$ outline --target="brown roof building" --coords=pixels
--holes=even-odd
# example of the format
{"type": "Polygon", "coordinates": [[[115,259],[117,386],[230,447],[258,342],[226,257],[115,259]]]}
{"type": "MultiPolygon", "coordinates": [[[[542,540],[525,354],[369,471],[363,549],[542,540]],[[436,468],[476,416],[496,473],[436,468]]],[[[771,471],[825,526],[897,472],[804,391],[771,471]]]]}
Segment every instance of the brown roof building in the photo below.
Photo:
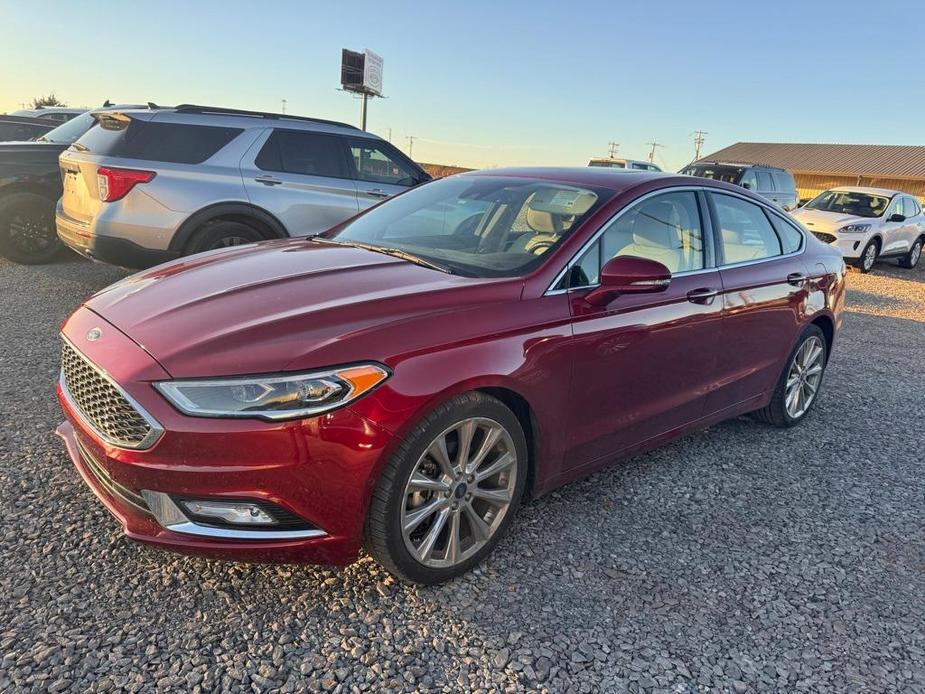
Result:
{"type": "Polygon", "coordinates": [[[740,142],[706,156],[702,160],[765,164],[788,169],[793,173],[801,199],[811,198],[823,190],[839,186],[856,185],[896,189],[913,194],[925,199],[925,146],[887,145],[860,145],[740,142]]]}

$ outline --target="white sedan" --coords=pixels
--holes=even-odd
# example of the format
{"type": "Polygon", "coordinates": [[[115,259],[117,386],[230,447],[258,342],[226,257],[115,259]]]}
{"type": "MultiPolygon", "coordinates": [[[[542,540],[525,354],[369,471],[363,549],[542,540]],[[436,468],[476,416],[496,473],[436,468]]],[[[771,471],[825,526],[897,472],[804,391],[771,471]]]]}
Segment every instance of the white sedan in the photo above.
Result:
{"type": "Polygon", "coordinates": [[[896,258],[902,267],[913,268],[919,261],[925,241],[925,216],[920,203],[914,196],[894,190],[863,187],[840,187],[825,191],[791,214],[819,239],[839,249],[847,260],[852,262],[863,272],[869,272],[877,259],[896,258]]]}

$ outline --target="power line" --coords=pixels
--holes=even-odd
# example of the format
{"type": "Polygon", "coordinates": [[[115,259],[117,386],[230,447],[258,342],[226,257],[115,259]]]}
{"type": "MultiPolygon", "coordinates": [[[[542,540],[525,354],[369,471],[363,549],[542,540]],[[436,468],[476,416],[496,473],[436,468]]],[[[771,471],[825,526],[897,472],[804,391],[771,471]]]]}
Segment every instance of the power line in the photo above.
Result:
{"type": "Polygon", "coordinates": [[[698,130],[693,133],[694,137],[695,152],[694,161],[700,160],[700,154],[702,146],[705,140],[705,135],[710,134],[707,132],[702,130],[698,130]]]}
{"type": "Polygon", "coordinates": [[[648,158],[649,163],[654,163],[654,159],[656,151],[656,148],[665,146],[655,141],[651,141],[653,142],[644,143],[651,146],[651,149],[648,158]]]}

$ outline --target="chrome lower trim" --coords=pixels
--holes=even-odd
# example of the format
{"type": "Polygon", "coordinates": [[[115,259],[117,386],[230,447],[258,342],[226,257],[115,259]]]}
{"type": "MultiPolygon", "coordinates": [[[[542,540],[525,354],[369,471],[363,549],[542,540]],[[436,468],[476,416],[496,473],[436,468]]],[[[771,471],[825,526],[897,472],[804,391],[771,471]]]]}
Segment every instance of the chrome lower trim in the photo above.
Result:
{"type": "Polygon", "coordinates": [[[240,540],[286,540],[320,538],[328,534],[317,528],[301,530],[252,530],[224,528],[202,525],[189,520],[177,504],[166,493],[142,489],[141,493],[151,512],[162,526],[172,532],[215,539],[240,540]]]}
{"type": "Polygon", "coordinates": [[[128,445],[124,442],[115,441],[97,428],[84,414],[73,398],[67,387],[63,367],[59,373],[59,382],[63,394],[71,409],[84,425],[103,441],[110,445],[127,450],[148,450],[163,436],[164,430],[157,420],[152,416],[113,379],[107,373],[88,358],[65,336],[61,333],[61,339],[66,342],[85,363],[117,390],[145,421],[150,426],[150,431],[141,442],[136,445],[128,445]]]}
{"type": "Polygon", "coordinates": [[[143,497],[136,492],[115,481],[96,458],[90,452],[75,434],[75,440],[81,459],[102,488],[111,495],[130,505],[136,509],[150,515],[150,510],[143,497]]]}

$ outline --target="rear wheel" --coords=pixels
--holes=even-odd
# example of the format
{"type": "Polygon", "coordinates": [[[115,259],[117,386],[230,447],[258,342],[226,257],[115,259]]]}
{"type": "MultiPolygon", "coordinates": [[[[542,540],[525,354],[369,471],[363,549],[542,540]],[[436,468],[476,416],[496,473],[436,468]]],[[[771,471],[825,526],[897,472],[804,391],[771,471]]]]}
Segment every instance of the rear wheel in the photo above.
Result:
{"type": "Polygon", "coordinates": [[[55,222],[55,203],[48,198],[34,193],[22,192],[6,196],[0,203],[0,254],[14,262],[22,264],[42,264],[53,260],[64,248],[57,236],[55,222]]]}
{"type": "Polygon", "coordinates": [[[754,413],[757,419],[781,427],[789,427],[801,422],[815,402],[827,363],[827,347],[825,337],[820,328],[811,324],[804,332],[788,359],[776,387],[770,403],[764,408],[754,413]]]}
{"type": "Polygon", "coordinates": [[[923,243],[922,239],[918,238],[913,244],[908,253],[899,260],[900,267],[911,269],[915,268],[921,258],[923,243]]]}
{"type": "Polygon", "coordinates": [[[264,236],[256,228],[241,222],[225,220],[218,220],[204,225],[196,232],[188,246],[188,253],[195,253],[242,245],[264,240],[264,236]]]}
{"type": "Polygon", "coordinates": [[[860,257],[856,262],[856,265],[862,273],[869,273],[872,269],[879,253],[879,244],[876,239],[872,239],[865,247],[860,257]]]}
{"type": "Polygon", "coordinates": [[[436,409],[408,435],[385,468],[373,496],[365,528],[365,543],[368,550],[388,571],[405,580],[425,584],[440,583],[466,572],[490,553],[507,529],[520,502],[526,480],[527,448],[523,431],[515,415],[500,401],[481,393],[468,393],[454,398],[436,409]]]}

